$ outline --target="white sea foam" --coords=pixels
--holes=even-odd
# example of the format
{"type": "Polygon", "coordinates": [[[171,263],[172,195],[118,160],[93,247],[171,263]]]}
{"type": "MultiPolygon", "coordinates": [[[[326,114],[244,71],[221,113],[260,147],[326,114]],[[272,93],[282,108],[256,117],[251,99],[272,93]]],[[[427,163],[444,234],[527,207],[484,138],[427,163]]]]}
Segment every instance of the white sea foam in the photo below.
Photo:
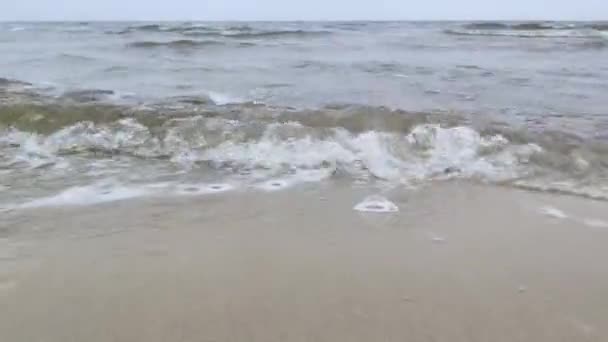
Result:
{"type": "Polygon", "coordinates": [[[101,181],[87,185],[70,187],[56,194],[39,198],[36,198],[20,204],[6,204],[0,205],[1,209],[9,211],[17,209],[23,209],[47,207],[78,206],[87,206],[102,203],[119,201],[143,197],[164,196],[196,196],[217,194],[234,190],[237,186],[227,183],[181,183],[177,184],[172,182],[151,183],[134,185],[134,184],[127,185],[111,179],[101,181]]]}
{"type": "Polygon", "coordinates": [[[544,215],[554,218],[559,219],[565,219],[569,217],[567,214],[560,210],[556,208],[550,206],[546,206],[539,209],[539,212],[544,215]]]}
{"type": "Polygon", "coordinates": [[[244,100],[240,98],[223,93],[216,92],[212,91],[211,91],[207,93],[207,94],[212,101],[217,105],[224,105],[231,104],[240,103],[244,102],[244,100]]]}
{"type": "Polygon", "coordinates": [[[60,206],[83,206],[129,199],[149,195],[151,191],[142,186],[138,187],[134,186],[123,186],[116,184],[101,182],[96,184],[85,186],[72,187],[63,191],[58,194],[33,200],[20,206],[21,208],[55,207],[60,206]]]}
{"type": "MultiPolygon", "coordinates": [[[[594,183],[582,184],[571,178],[566,181],[552,181],[548,176],[534,177],[540,167],[541,174],[548,174],[542,165],[535,164],[545,152],[540,146],[533,144],[516,144],[500,135],[483,135],[467,126],[445,127],[435,124],[416,125],[407,134],[371,131],[353,133],[341,128],[328,128],[320,130],[292,122],[268,124],[260,134],[259,127],[251,128],[247,122],[217,118],[191,117],[169,120],[162,127],[162,134],[152,133],[150,129],[131,118],[103,124],[80,122],[47,135],[24,132],[10,128],[0,131],[0,146],[4,154],[0,157],[0,166],[15,176],[17,172],[30,171],[37,177],[65,177],[85,175],[91,177],[114,175],[133,169],[129,163],[153,161],[162,168],[172,168],[172,175],[190,173],[202,166],[214,168],[230,177],[235,176],[245,183],[265,190],[282,189],[304,182],[319,182],[337,175],[347,177],[362,185],[379,180],[387,183],[414,186],[430,181],[456,178],[475,179],[487,182],[509,181],[518,186],[571,192],[599,198],[608,194],[608,188],[594,183]],[[282,186],[272,186],[272,182],[281,180],[282,186]],[[81,154],[94,158],[81,159],[81,154]],[[88,163],[84,169],[81,164],[88,163]]],[[[568,163],[579,172],[591,172],[597,163],[587,155],[574,154],[568,163]]],[[[152,173],[159,167],[149,168],[152,173]]]]}
{"type": "Polygon", "coordinates": [[[82,122],[62,129],[48,136],[42,136],[9,129],[0,139],[0,144],[10,144],[20,146],[13,156],[13,162],[27,163],[33,168],[60,160],[65,153],[92,150],[121,151],[144,157],[151,157],[169,155],[174,163],[190,168],[198,162],[209,162],[219,167],[227,165],[237,169],[256,170],[267,178],[279,175],[298,174],[298,177],[322,179],[339,170],[359,179],[363,179],[370,175],[379,179],[406,183],[428,179],[461,177],[466,178],[476,177],[492,181],[515,178],[524,172],[522,166],[535,154],[543,150],[535,145],[513,145],[500,136],[483,137],[471,128],[465,127],[442,128],[438,125],[423,125],[415,127],[408,135],[371,131],[358,134],[353,134],[342,129],[334,129],[330,135],[318,137],[306,133],[306,128],[294,123],[269,125],[262,136],[255,140],[242,140],[240,132],[234,131],[239,125],[223,121],[215,124],[210,120],[203,125],[196,122],[182,125],[176,121],[176,126],[168,129],[162,141],[152,135],[148,129],[133,119],[124,119],[112,124],[98,125],[88,122],[82,122]]]}
{"type": "Polygon", "coordinates": [[[376,195],[365,198],[362,202],[361,202],[354,206],[353,210],[361,212],[380,213],[394,213],[399,211],[398,206],[384,197],[376,195]]]}
{"type": "Polygon", "coordinates": [[[24,132],[14,129],[6,130],[0,137],[0,146],[5,145],[19,146],[13,155],[13,162],[29,164],[30,168],[36,168],[43,164],[52,163],[62,159],[61,155],[72,152],[85,151],[89,149],[112,150],[132,150],[144,156],[155,153],[158,148],[158,142],[150,134],[147,128],[133,119],[123,119],[111,125],[102,126],[89,122],[81,122],[62,129],[48,136],[24,132]]]}
{"type": "Polygon", "coordinates": [[[404,182],[434,178],[471,177],[478,177],[490,180],[498,180],[509,179],[521,174],[520,166],[534,154],[540,152],[541,148],[535,145],[513,145],[501,136],[483,137],[469,127],[442,128],[437,125],[423,125],[415,128],[409,135],[403,136],[391,133],[368,132],[353,134],[341,129],[333,129],[333,135],[323,138],[317,138],[307,135],[285,139],[280,133],[286,124],[276,124],[270,126],[259,140],[241,142],[227,141],[204,152],[200,159],[212,161],[218,165],[230,165],[248,169],[267,170],[270,175],[291,170],[323,170],[327,172],[342,170],[355,177],[368,173],[377,178],[391,181],[404,182]]]}
{"type": "Polygon", "coordinates": [[[608,222],[606,221],[601,220],[597,219],[583,219],[582,221],[586,226],[594,228],[608,228],[608,222]]]}

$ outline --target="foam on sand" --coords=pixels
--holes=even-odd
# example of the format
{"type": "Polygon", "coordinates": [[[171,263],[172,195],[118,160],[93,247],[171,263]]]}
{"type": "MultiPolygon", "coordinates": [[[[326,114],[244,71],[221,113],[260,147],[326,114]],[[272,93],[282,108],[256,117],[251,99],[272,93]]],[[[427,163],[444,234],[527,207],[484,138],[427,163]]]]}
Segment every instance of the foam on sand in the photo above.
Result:
{"type": "Polygon", "coordinates": [[[541,208],[540,208],[539,212],[544,215],[554,218],[559,219],[565,219],[569,216],[562,211],[556,208],[550,206],[546,206],[541,208]]]}
{"type": "Polygon", "coordinates": [[[71,187],[55,195],[36,199],[19,206],[23,208],[54,207],[59,206],[83,206],[129,199],[140,197],[150,194],[151,190],[144,187],[128,186],[124,186],[116,184],[106,183],[97,183],[92,185],[71,187]]]}
{"type": "Polygon", "coordinates": [[[608,222],[606,221],[595,219],[586,219],[582,220],[583,223],[584,224],[589,227],[596,228],[608,228],[608,222]]]}
{"type": "Polygon", "coordinates": [[[177,186],[177,190],[176,193],[180,195],[202,195],[220,193],[230,191],[235,188],[233,185],[224,183],[218,183],[214,184],[184,184],[177,186]]]}
{"type": "Polygon", "coordinates": [[[276,191],[284,189],[294,184],[288,180],[284,179],[277,179],[275,180],[269,180],[258,185],[255,187],[257,188],[264,191],[276,191]]]}
{"type": "Polygon", "coordinates": [[[439,244],[444,243],[448,240],[447,239],[445,236],[441,236],[434,233],[429,233],[428,235],[430,240],[434,243],[439,244]]]}
{"type": "Polygon", "coordinates": [[[398,206],[384,197],[376,195],[365,198],[361,203],[355,205],[353,209],[360,212],[383,213],[394,213],[399,211],[398,206]]]}

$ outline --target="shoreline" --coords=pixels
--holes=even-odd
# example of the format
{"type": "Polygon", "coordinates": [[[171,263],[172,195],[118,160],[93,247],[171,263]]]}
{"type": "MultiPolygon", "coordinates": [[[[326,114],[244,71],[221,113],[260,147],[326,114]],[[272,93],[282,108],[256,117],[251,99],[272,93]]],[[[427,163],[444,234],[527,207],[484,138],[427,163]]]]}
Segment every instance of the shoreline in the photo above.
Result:
{"type": "Polygon", "coordinates": [[[452,181],[413,191],[390,191],[382,194],[400,208],[397,213],[363,213],[352,210],[371,190],[337,186],[296,188],[272,193],[237,193],[162,200],[155,199],[107,203],[98,206],[25,210],[19,213],[6,230],[0,230],[0,307],[0,339],[10,341],[339,341],[559,341],[604,341],[608,335],[608,267],[604,263],[608,234],[606,204],[581,198],[528,192],[452,181]]]}

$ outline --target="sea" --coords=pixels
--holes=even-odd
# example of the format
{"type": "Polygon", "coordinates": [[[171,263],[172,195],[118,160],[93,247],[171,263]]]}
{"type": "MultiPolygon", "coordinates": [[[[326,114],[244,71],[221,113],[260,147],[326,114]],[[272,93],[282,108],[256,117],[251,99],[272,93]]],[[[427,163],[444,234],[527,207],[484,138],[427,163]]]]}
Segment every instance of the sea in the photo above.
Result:
{"type": "Polygon", "coordinates": [[[77,206],[152,197],[212,196],[219,193],[270,192],[337,184],[360,188],[400,189],[407,191],[439,182],[463,182],[608,200],[608,23],[604,22],[477,22],[0,22],[0,212],[52,206],[77,206]]]}

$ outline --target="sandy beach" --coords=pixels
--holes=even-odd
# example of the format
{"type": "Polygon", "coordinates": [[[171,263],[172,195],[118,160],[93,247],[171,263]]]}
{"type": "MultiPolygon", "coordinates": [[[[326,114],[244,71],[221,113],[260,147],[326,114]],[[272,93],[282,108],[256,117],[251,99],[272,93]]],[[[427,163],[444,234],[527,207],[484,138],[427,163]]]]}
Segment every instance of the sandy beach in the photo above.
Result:
{"type": "Polygon", "coordinates": [[[531,341],[606,341],[608,337],[608,267],[606,263],[608,239],[608,213],[606,202],[456,182],[414,190],[395,189],[381,194],[399,206],[399,212],[380,214],[357,212],[352,208],[368,195],[379,192],[335,185],[297,188],[276,192],[243,191],[197,197],[142,199],[85,207],[43,208],[4,213],[0,225],[0,341],[90,341],[450,341],[531,341]]]}

